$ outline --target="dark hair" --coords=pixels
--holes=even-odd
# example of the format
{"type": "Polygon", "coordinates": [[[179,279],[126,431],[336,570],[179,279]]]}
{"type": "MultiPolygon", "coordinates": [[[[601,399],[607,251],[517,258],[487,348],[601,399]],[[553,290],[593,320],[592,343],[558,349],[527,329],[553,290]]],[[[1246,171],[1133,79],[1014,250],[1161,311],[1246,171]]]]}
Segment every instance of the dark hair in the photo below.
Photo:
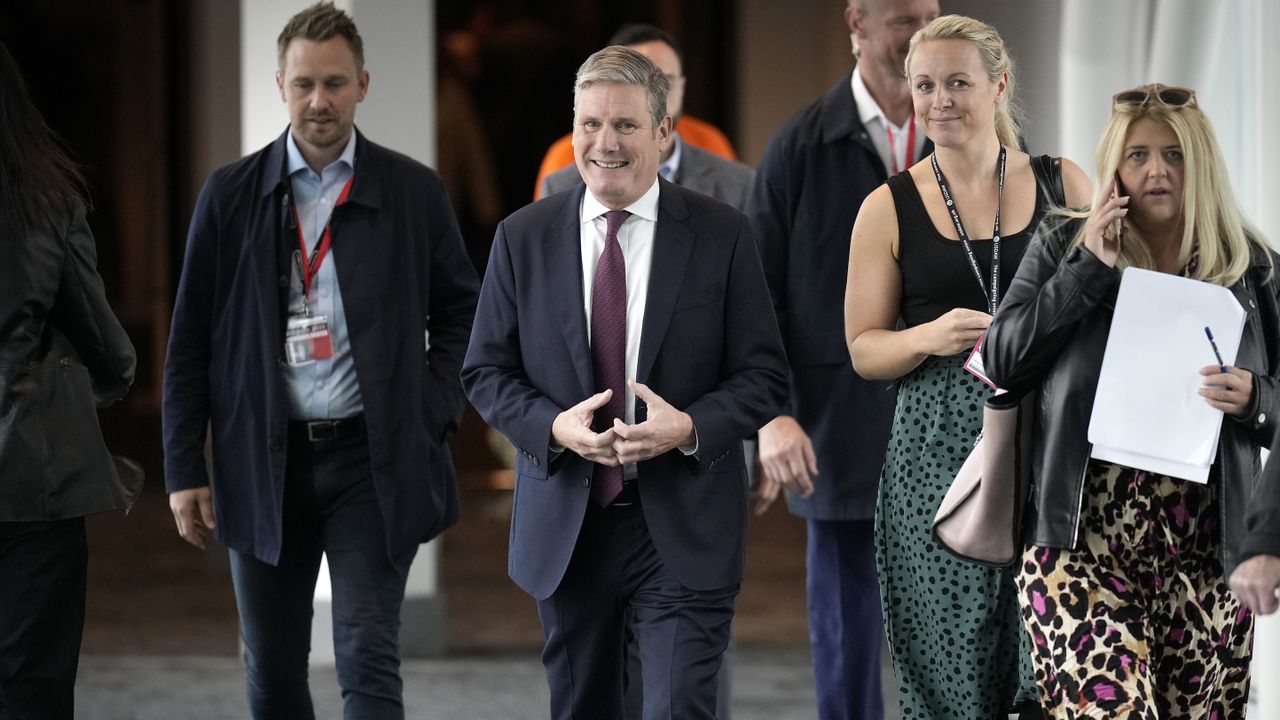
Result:
{"type": "Polygon", "coordinates": [[[80,169],[48,126],[28,95],[21,71],[5,45],[0,42],[0,234],[23,234],[51,210],[81,204],[88,205],[87,187],[80,169]]]}
{"type": "Polygon", "coordinates": [[[685,59],[683,51],[672,35],[654,25],[633,22],[626,24],[619,28],[609,40],[607,45],[614,45],[633,46],[650,42],[661,42],[669,46],[676,53],[682,72],[685,66],[685,59]]]}
{"type": "Polygon", "coordinates": [[[335,37],[342,37],[346,39],[354,55],[359,71],[364,69],[363,42],[355,24],[348,14],[334,6],[332,2],[319,2],[295,14],[288,22],[277,38],[278,66],[283,70],[286,52],[291,41],[296,38],[318,43],[324,42],[335,37]]]}

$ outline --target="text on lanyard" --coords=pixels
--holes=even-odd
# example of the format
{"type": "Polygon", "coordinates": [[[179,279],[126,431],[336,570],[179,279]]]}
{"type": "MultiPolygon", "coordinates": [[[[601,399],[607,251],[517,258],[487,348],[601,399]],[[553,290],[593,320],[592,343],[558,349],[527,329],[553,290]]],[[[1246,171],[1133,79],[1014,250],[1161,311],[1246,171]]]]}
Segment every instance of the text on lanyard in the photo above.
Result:
{"type": "Polygon", "coordinates": [[[984,296],[988,301],[990,314],[994,315],[998,303],[1000,260],[1000,210],[1006,167],[1007,149],[1001,144],[999,157],[997,200],[992,241],[991,283],[989,291],[963,225],[947,184],[936,159],[936,153],[930,157],[933,170],[959,239],[966,253],[970,265],[984,296]]]}

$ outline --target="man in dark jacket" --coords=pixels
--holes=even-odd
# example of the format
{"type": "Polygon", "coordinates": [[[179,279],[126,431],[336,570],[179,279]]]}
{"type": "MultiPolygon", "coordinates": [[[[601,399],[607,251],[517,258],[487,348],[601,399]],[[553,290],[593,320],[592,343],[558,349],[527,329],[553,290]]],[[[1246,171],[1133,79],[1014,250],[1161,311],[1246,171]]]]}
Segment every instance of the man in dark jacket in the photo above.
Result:
{"type": "Polygon", "coordinates": [[[783,487],[792,489],[787,502],[792,512],[808,519],[808,608],[820,718],[881,718],[880,673],[881,619],[872,540],[876,492],[889,433],[895,395],[886,383],[863,381],[854,373],[844,337],[843,308],[851,230],[862,200],[892,174],[907,168],[931,149],[913,122],[910,90],[902,75],[910,36],[939,14],[937,0],[849,0],[844,15],[858,56],[857,68],[818,100],[787,120],[773,136],[760,163],[746,211],[757,239],[792,369],[791,407],[759,431],[759,449],[763,475],[760,495],[767,500],[783,487]]]}
{"type": "Polygon", "coordinates": [[[1280,458],[1275,457],[1280,450],[1280,443],[1274,443],[1266,466],[1256,485],[1250,511],[1246,517],[1247,531],[1241,551],[1244,558],[1232,573],[1229,582],[1231,588],[1243,604],[1260,615],[1272,614],[1280,608],[1280,458]]]}
{"type": "Polygon", "coordinates": [[[312,598],[322,552],[327,556],[333,589],[334,652],[348,717],[403,718],[397,632],[407,573],[418,546],[447,528],[457,517],[457,489],[445,441],[459,421],[463,399],[458,375],[473,316],[477,284],[440,179],[425,166],[370,142],[354,128],[354,114],[368,87],[360,36],[349,16],[329,4],[316,4],[293,17],[280,35],[277,83],[291,118],[290,128],[269,146],[211,174],[196,204],[177,298],[165,374],[164,433],[166,483],[180,535],[201,548],[210,530],[229,546],[245,653],[250,708],[254,718],[312,718],[307,678],[312,598]],[[213,481],[207,476],[203,453],[207,425],[212,426],[213,481]]]}

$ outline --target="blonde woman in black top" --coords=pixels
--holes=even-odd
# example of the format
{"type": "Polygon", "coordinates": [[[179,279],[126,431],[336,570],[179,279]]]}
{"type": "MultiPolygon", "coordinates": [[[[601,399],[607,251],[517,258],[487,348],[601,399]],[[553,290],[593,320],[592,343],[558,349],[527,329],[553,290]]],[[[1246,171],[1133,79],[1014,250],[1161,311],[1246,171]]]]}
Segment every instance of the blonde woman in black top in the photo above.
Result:
{"type": "MultiPolygon", "coordinates": [[[[852,235],[845,307],[847,340],[855,370],[865,378],[900,382],[894,424],[879,489],[876,520],[877,563],[885,622],[897,677],[902,717],[964,720],[1004,718],[1016,707],[1037,718],[1038,703],[1019,619],[1012,570],[980,567],[949,556],[932,539],[929,528],[938,505],[981,429],[982,404],[992,390],[963,368],[967,357],[985,330],[1041,216],[1048,210],[1047,190],[1038,185],[1030,156],[1018,150],[1018,133],[1010,107],[1013,84],[1012,64],[997,31],[977,20],[942,15],[912,37],[906,68],[918,124],[936,145],[934,153],[871,194],[861,208],[852,235]]],[[[1062,161],[1067,203],[1087,203],[1090,186],[1078,166],[1062,161]]]]}

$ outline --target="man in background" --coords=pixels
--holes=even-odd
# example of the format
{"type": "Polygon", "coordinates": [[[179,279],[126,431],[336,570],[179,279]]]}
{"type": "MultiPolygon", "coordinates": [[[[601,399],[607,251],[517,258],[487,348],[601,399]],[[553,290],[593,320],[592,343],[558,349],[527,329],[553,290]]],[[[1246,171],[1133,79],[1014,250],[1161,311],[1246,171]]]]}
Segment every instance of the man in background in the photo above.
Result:
{"type": "Polygon", "coordinates": [[[863,381],[853,371],[844,337],[843,310],[851,229],[863,199],[891,175],[904,170],[930,150],[914,123],[910,88],[902,75],[910,37],[940,13],[937,0],[849,0],[843,15],[857,56],[857,67],[820,98],[787,120],[774,134],[761,161],[746,210],[759,246],[793,373],[790,408],[759,431],[762,496],[767,498],[787,487],[789,510],[808,520],[807,597],[819,716],[824,720],[852,718],[876,720],[884,715],[880,687],[880,662],[883,628],[874,558],[873,527],[877,488],[889,436],[895,396],[888,383],[863,381]]]}

